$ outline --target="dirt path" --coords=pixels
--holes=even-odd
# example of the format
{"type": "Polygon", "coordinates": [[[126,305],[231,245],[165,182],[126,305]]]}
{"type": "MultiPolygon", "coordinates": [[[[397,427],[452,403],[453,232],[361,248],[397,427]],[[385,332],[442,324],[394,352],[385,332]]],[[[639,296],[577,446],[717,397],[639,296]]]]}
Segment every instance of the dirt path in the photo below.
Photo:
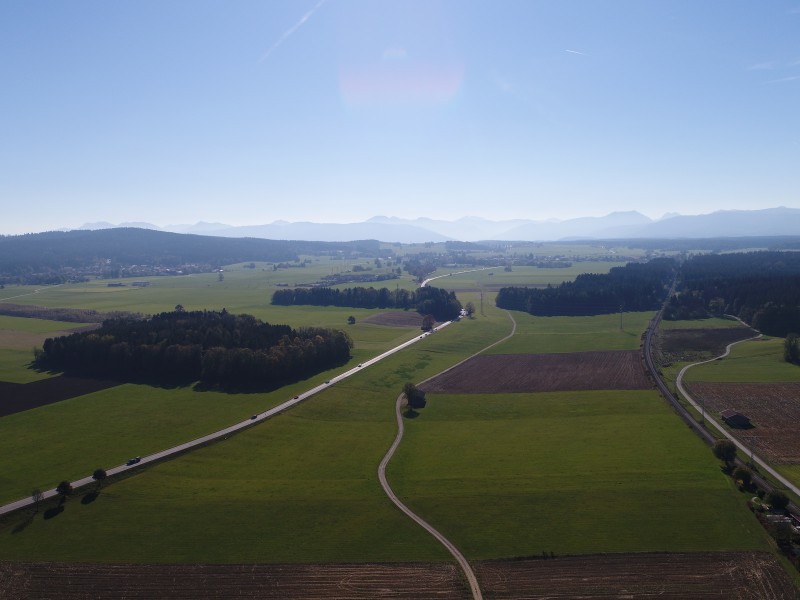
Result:
{"type": "MultiPolygon", "coordinates": [[[[463,571],[468,583],[474,600],[482,600],[483,598],[477,579],[469,563],[455,545],[437,530],[409,508],[398,498],[387,481],[385,470],[403,438],[404,430],[404,422],[401,410],[403,404],[404,394],[400,394],[397,398],[395,408],[398,432],[394,441],[378,467],[378,475],[381,486],[388,497],[401,511],[431,534],[447,549],[456,560],[463,571]]],[[[490,348],[512,337],[515,333],[517,324],[510,313],[505,311],[512,323],[512,329],[509,335],[491,344],[477,353],[436,375],[439,376],[467,361],[490,348]]]]}

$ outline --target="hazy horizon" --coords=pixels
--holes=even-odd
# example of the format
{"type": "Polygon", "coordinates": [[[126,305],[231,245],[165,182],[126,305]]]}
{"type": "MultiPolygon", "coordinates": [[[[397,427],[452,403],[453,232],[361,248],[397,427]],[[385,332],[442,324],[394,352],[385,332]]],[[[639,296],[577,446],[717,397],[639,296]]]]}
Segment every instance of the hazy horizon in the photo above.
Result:
{"type": "Polygon", "coordinates": [[[280,0],[269,2],[80,3],[6,3],[0,7],[0,67],[5,85],[0,101],[0,197],[3,201],[2,235],[78,227],[91,222],[148,222],[162,227],[206,221],[237,226],[275,222],[354,223],[377,215],[450,220],[472,215],[494,221],[567,219],[635,210],[655,220],[670,212],[688,215],[783,206],[800,208],[800,128],[796,115],[800,100],[800,2],[783,0],[767,4],[725,1],[652,3],[630,0],[602,3],[515,0],[502,3],[440,1],[280,0]]]}

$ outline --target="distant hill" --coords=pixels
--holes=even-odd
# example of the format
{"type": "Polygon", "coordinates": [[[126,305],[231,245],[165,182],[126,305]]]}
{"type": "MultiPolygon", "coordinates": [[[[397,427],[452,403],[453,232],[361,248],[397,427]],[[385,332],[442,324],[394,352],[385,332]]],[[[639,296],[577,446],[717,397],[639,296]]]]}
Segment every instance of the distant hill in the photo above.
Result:
{"type": "Polygon", "coordinates": [[[381,245],[375,240],[358,241],[343,243],[308,241],[284,241],[248,238],[237,239],[166,232],[135,228],[117,228],[115,229],[79,230],[64,232],[51,232],[13,236],[0,236],[0,282],[55,283],[69,278],[69,273],[80,274],[92,273],[114,276],[122,266],[138,266],[136,273],[144,274],[179,269],[187,273],[187,266],[202,271],[234,263],[248,261],[284,262],[295,261],[302,254],[340,254],[377,256],[381,245]]]}

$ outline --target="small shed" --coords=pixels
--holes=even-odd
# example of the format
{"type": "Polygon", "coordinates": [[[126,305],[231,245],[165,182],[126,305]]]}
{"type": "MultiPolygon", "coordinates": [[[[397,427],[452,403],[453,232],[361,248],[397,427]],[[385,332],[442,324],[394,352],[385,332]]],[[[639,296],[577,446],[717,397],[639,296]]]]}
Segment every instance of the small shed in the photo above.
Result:
{"type": "Polygon", "coordinates": [[[719,413],[723,419],[730,427],[739,428],[748,428],[752,427],[752,424],[746,416],[732,409],[727,409],[719,413]]]}

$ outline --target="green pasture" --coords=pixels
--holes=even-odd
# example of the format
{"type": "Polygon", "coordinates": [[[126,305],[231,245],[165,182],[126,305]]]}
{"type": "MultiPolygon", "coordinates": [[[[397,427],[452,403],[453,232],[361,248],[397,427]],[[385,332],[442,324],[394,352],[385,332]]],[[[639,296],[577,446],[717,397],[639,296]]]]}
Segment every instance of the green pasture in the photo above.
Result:
{"type": "Polygon", "coordinates": [[[405,501],[449,538],[472,559],[536,555],[544,551],[560,555],[605,552],[767,549],[760,527],[706,446],[688,432],[655,392],[605,392],[491,395],[428,395],[428,404],[416,419],[406,419],[407,434],[388,475],[405,501]]]}
{"type": "Polygon", "coordinates": [[[641,343],[641,337],[654,315],[654,312],[637,312],[618,314],[577,317],[539,317],[518,311],[510,311],[517,323],[517,329],[514,337],[490,349],[487,353],[498,354],[529,353],[553,353],[637,349],[641,343]]]}
{"type": "MultiPolygon", "coordinates": [[[[377,481],[377,466],[395,436],[394,403],[405,381],[422,381],[511,331],[509,319],[499,311],[489,316],[453,324],[409,348],[328,389],[290,411],[217,444],[145,470],[105,489],[94,503],[83,505],[79,496],[70,500],[64,513],[50,520],[23,512],[0,523],[0,558],[156,562],[300,562],[390,560],[446,560],[446,554],[430,537],[404,517],[384,496],[377,481]]],[[[58,469],[51,469],[54,481],[84,475],[98,466],[109,466],[110,444],[121,457],[146,453],[145,440],[160,448],[192,436],[173,430],[193,426],[183,422],[191,398],[173,410],[165,410],[176,399],[154,398],[152,410],[140,406],[140,412],[152,420],[154,411],[167,422],[151,434],[118,440],[121,428],[103,425],[108,414],[96,419],[99,407],[80,404],[91,397],[59,404],[64,413],[42,423],[43,408],[12,416],[28,415],[29,421],[0,431],[1,444],[12,431],[18,437],[7,446],[15,448],[15,489],[35,487],[30,474],[62,453],[70,453],[58,469]],[[28,458],[28,451],[64,436],[64,445],[28,458]],[[40,438],[26,439],[34,422],[44,431],[40,438]]],[[[269,404],[271,397],[233,396],[234,406],[228,397],[212,395],[196,409],[208,412],[224,407],[230,413],[225,425],[269,404]]],[[[132,394],[119,393],[116,410],[123,410],[132,394]]],[[[163,391],[167,394],[202,395],[188,390],[163,391]]],[[[288,398],[303,386],[280,391],[288,398]]],[[[129,425],[134,416],[124,412],[129,425]]],[[[144,425],[137,423],[127,428],[138,429],[144,425]]]]}
{"type": "Polygon", "coordinates": [[[783,361],[783,338],[769,338],[765,337],[757,340],[746,341],[733,346],[728,357],[693,367],[686,372],[685,380],[689,382],[697,381],[714,382],[756,382],[771,383],[800,381],[800,367],[783,361]]]}
{"type": "Polygon", "coordinates": [[[28,367],[33,358],[33,347],[40,347],[46,338],[50,336],[64,334],[69,330],[81,327],[81,323],[62,322],[0,315],[0,382],[6,382],[23,384],[50,377],[48,373],[38,373],[28,367]]]}
{"type": "Polygon", "coordinates": [[[465,269],[469,272],[459,273],[463,268],[439,268],[427,277],[441,277],[430,282],[430,285],[456,291],[478,291],[482,289],[493,290],[509,286],[526,287],[544,287],[548,285],[557,285],[566,281],[572,281],[579,275],[585,273],[607,273],[613,266],[621,266],[622,262],[586,261],[574,263],[571,267],[559,268],[541,268],[530,266],[514,266],[510,272],[506,272],[502,266],[493,268],[479,267],[465,269]]]}
{"type": "Polygon", "coordinates": [[[724,318],[712,317],[714,318],[683,320],[660,320],[659,328],[667,330],[672,329],[706,329],[735,328],[742,328],[746,326],[736,319],[728,318],[724,318]]]}
{"type": "MultiPolygon", "coordinates": [[[[99,466],[106,468],[119,464],[132,455],[145,455],[209,433],[268,409],[377,354],[398,340],[393,339],[391,344],[372,342],[377,347],[371,350],[355,350],[349,364],[269,393],[253,394],[226,394],[208,391],[195,391],[192,387],[166,388],[128,384],[0,418],[0,455],[7,458],[0,461],[0,502],[13,500],[26,495],[35,487],[50,489],[64,478],[72,480],[85,476],[99,466]]],[[[357,380],[369,376],[369,388],[359,387],[359,394],[397,394],[405,382],[422,380],[465,358],[510,331],[510,322],[501,312],[493,316],[454,324],[422,340],[411,348],[364,370],[351,380],[357,380]]],[[[419,332],[399,329],[401,342],[419,332]]],[[[349,381],[333,386],[337,389],[355,385],[349,381]]],[[[375,326],[363,325],[367,330],[375,326]]]]}

